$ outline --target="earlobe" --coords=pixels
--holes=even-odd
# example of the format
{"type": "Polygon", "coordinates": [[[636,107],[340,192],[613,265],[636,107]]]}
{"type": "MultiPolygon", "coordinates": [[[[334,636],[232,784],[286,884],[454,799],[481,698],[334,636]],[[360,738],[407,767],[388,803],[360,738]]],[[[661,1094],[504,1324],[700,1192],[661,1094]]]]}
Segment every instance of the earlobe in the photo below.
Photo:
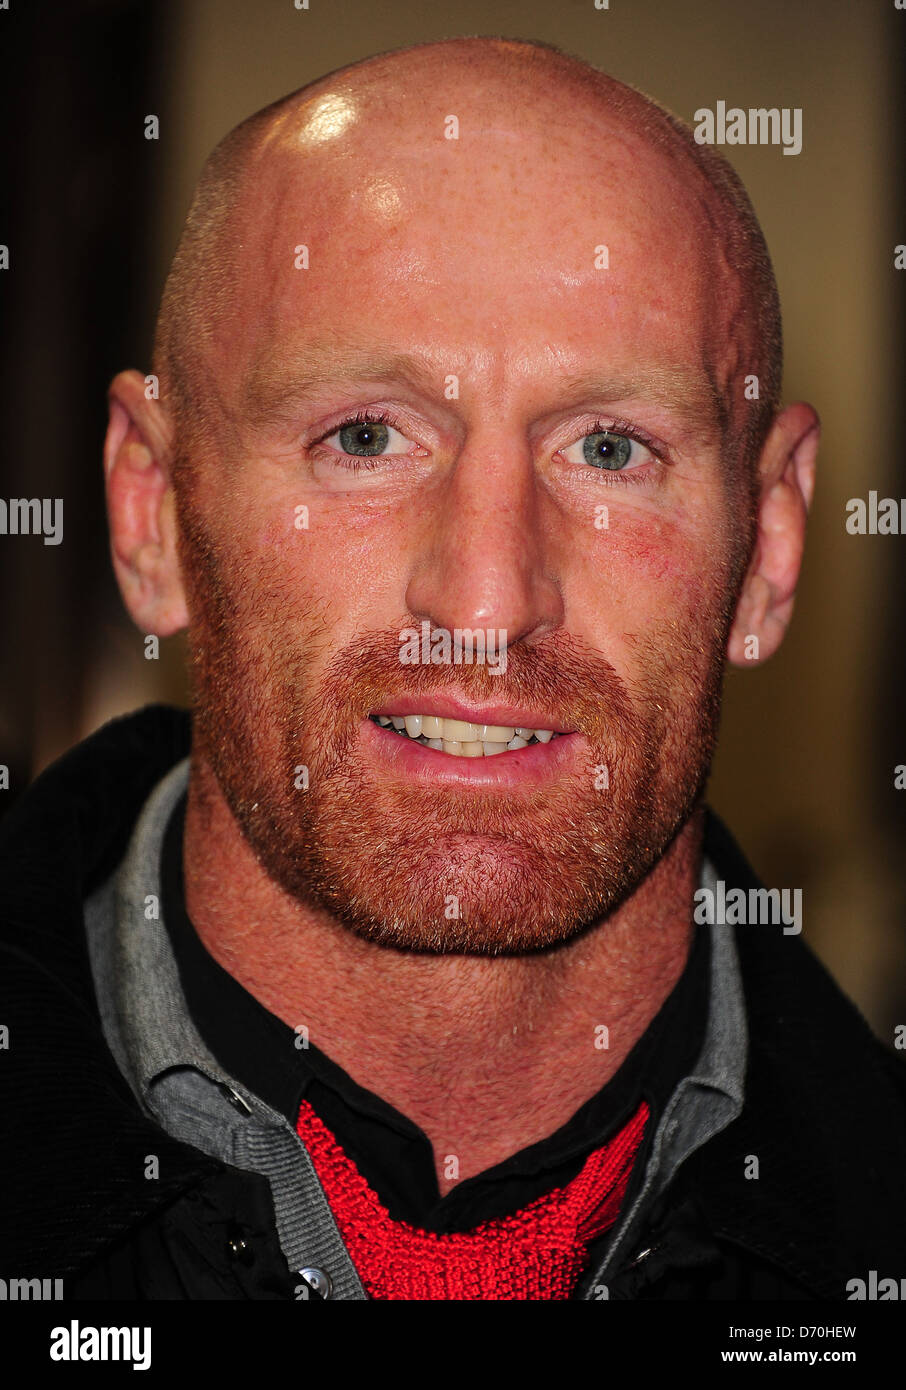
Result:
{"type": "Polygon", "coordinates": [[[764,577],[756,570],[750,569],[738,601],[736,613],[728,644],[728,657],[732,664],[748,666],[756,664],[768,654],[762,652],[762,644],[770,602],[770,589],[764,577]]]}
{"type": "Polygon", "coordinates": [[[775,420],[764,446],[759,466],[761,484],[756,545],[740,595],[728,642],[727,657],[731,663],[745,668],[768,658],[779,648],[791,620],[803,552],[807,514],[813,494],[820,426],[816,412],[803,402],[788,406],[775,420]]]}
{"type": "Polygon", "coordinates": [[[136,372],[119,373],[109,390],[109,421],[103,454],[113,567],[127,609],[141,631],[167,637],[187,626],[188,618],[176,547],[176,531],[172,519],[172,492],[170,480],[172,453],[168,423],[158,402],[146,398],[143,378],[136,372]]]}

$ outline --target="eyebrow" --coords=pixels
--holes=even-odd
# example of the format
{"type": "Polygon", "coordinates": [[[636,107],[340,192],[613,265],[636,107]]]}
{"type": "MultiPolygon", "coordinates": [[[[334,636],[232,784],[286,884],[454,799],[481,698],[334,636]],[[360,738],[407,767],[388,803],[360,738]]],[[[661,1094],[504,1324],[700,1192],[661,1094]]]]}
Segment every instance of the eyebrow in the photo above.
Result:
{"type": "Polygon", "coordinates": [[[347,380],[406,380],[427,395],[436,390],[444,374],[416,357],[402,353],[375,355],[373,349],[343,349],[334,344],[315,344],[281,358],[277,364],[270,357],[256,364],[249,375],[242,394],[246,419],[256,425],[281,415],[283,410],[312,394],[317,388],[347,380]]]}
{"type": "MultiPolygon", "coordinates": [[[[244,418],[254,426],[279,418],[319,388],[343,381],[405,381],[428,397],[437,393],[446,373],[421,358],[406,353],[376,354],[373,349],[316,343],[275,362],[271,356],[258,361],[247,378],[243,392],[244,418]]],[[[640,400],[659,406],[699,434],[726,428],[727,406],[709,372],[681,365],[645,365],[627,375],[611,375],[605,370],[592,370],[563,377],[558,389],[566,400],[599,399],[603,401],[640,400]]]]}
{"type": "Polygon", "coordinates": [[[619,376],[593,371],[566,377],[562,383],[564,393],[576,399],[599,398],[610,401],[641,400],[660,406],[689,427],[701,432],[709,427],[723,428],[726,416],[726,406],[710,374],[698,369],[679,365],[661,366],[642,366],[630,375],[619,376]]]}

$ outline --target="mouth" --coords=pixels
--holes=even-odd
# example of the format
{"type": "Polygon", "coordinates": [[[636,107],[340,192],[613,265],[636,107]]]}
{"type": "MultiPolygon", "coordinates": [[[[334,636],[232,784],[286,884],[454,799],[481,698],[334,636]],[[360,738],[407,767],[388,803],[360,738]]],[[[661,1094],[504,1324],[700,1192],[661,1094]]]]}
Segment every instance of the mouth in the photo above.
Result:
{"type": "Polygon", "coordinates": [[[368,715],[371,722],[408,742],[415,743],[452,757],[467,758],[489,757],[549,743],[566,736],[566,731],[527,726],[481,723],[424,713],[382,714],[368,715]]]}

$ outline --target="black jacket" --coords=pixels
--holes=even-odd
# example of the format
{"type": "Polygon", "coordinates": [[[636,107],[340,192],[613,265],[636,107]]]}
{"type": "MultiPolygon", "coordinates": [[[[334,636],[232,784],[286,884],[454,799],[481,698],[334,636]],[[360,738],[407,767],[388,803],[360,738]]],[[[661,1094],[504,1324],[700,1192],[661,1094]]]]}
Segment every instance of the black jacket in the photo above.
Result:
{"type": "MultiPolygon", "coordinates": [[[[62,1277],[67,1298],[293,1299],[299,1286],[282,1259],[267,1179],[232,1168],[167,1135],[141,1111],[107,1047],[100,1023],[85,941],[82,902],[119,864],[144,801],[160,778],[190,750],[190,724],[186,713],[157,705],[111,723],[45,772],[0,825],[0,1022],[9,1028],[8,1049],[0,1052],[0,1273],[4,1277],[62,1277]],[[144,1179],[144,1158],[151,1152],[159,1157],[159,1178],[144,1179]]],[[[736,929],[750,1035],[745,1105],[740,1117],[689,1159],[654,1207],[608,1292],[611,1299],[846,1298],[848,1280],[900,1276],[906,1255],[906,1061],[881,1044],[802,941],[767,927],[736,929]],[[749,1155],[759,1159],[758,1180],[743,1176],[749,1155]]],[[[727,886],[754,887],[758,882],[720,822],[709,816],[705,849],[727,886]]]]}

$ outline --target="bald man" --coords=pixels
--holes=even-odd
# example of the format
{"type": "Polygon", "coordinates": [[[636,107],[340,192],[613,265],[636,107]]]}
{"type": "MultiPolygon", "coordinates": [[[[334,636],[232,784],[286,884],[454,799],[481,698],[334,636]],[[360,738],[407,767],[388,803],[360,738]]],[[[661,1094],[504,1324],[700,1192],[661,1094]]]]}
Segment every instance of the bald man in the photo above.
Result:
{"type": "Polygon", "coordinates": [[[746,668],[774,654],[790,623],[814,478],[819,420],[808,404],[780,405],[781,321],[770,260],[746,194],[729,166],[654,102],[581,62],[538,44],[469,38],[394,52],[333,73],[242,123],[206,163],[163,297],[151,377],[129,370],[113,380],[104,460],[114,567],[127,608],[142,634],[189,633],[192,716],[157,706],[106,727],[41,779],[5,835],[27,902],[11,914],[19,1032],[6,1069],[23,1122],[12,1177],[24,1269],[61,1277],[73,1298],[529,1300],[851,1298],[851,1281],[903,1268],[904,1073],[800,941],[804,907],[795,885],[761,886],[704,800],[726,661],[746,668]]]}

